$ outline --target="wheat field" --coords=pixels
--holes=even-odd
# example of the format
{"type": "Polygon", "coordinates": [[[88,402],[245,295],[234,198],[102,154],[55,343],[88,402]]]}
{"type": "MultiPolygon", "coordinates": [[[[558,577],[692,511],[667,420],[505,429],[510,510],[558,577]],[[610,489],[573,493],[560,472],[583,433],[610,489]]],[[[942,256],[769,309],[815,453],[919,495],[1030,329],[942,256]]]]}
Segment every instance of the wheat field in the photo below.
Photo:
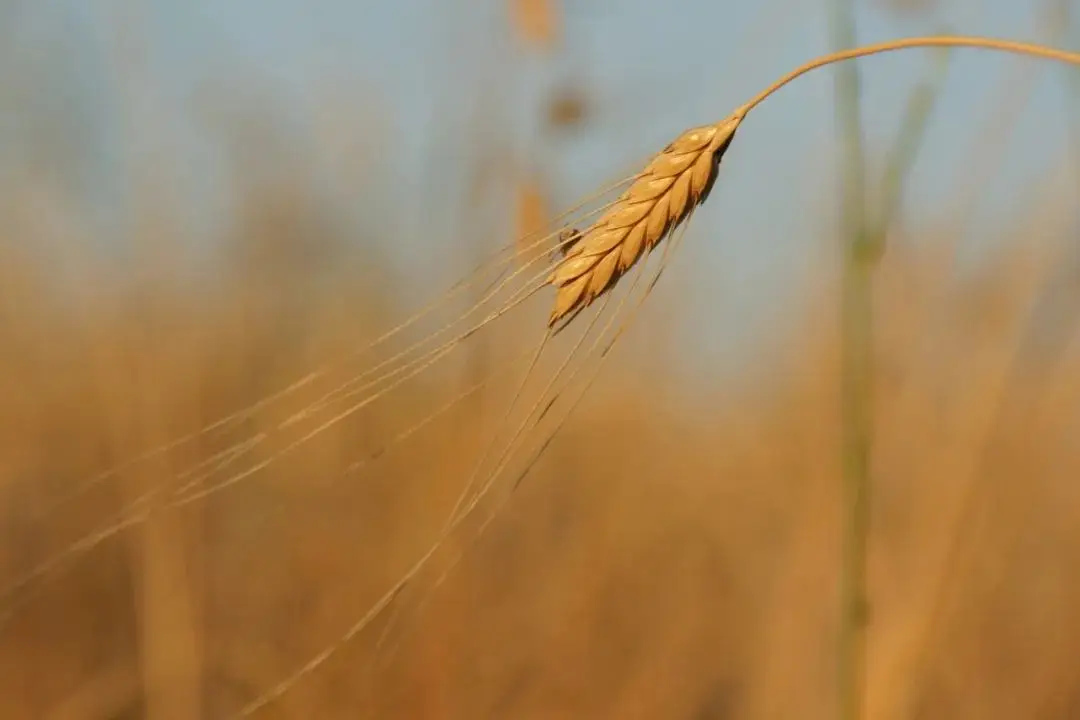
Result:
{"type": "MultiPolygon", "coordinates": [[[[738,372],[676,376],[678,346],[655,339],[677,328],[684,286],[653,284],[681,252],[698,203],[737,180],[716,163],[760,95],[725,122],[686,133],[652,161],[664,183],[635,174],[568,218],[554,218],[534,175],[518,189],[536,205],[528,222],[482,230],[508,253],[445,295],[401,293],[392,261],[379,253],[394,237],[375,222],[365,238],[339,228],[302,172],[251,170],[211,273],[180,249],[178,222],[147,194],[129,252],[113,265],[73,242],[80,229],[51,190],[46,166],[0,203],[0,493],[0,718],[314,718],[832,718],[838,713],[835,686],[843,513],[844,382],[835,229],[810,229],[814,254],[765,349],[738,372]]],[[[948,203],[941,217],[888,225],[888,248],[874,274],[873,396],[865,718],[1073,718],[1080,715],[1080,624],[1072,617],[1080,596],[1080,371],[1074,207],[1048,181],[1009,207],[1010,222],[994,229],[992,258],[964,275],[953,266],[964,201],[948,203]]],[[[521,42],[555,53],[558,13],[536,0],[514,3],[521,42]]],[[[282,158],[270,140],[239,124],[250,157],[282,158]]]]}

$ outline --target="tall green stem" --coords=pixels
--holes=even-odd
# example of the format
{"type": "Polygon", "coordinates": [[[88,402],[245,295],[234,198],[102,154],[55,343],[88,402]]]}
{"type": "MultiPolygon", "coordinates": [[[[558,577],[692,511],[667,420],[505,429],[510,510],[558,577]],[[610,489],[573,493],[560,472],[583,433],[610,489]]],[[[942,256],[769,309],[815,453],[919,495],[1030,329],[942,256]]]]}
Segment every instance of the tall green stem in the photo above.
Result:
{"type": "Polygon", "coordinates": [[[871,422],[872,338],[873,319],[871,304],[873,259],[854,248],[845,261],[841,305],[843,453],[842,515],[840,586],[841,615],[839,636],[838,681],[839,719],[844,720],[859,720],[863,717],[868,599],[866,585],[866,572],[869,519],[871,422]]]}
{"type": "MultiPolygon", "coordinates": [[[[865,165],[862,143],[859,72],[854,62],[836,66],[835,111],[842,156],[841,232],[844,262],[840,306],[843,481],[841,494],[840,611],[837,672],[838,719],[843,720],[862,720],[865,693],[867,610],[866,571],[869,516],[872,356],[873,337],[872,277],[877,255],[877,244],[870,234],[865,217],[864,184],[865,165]]],[[[832,41],[838,51],[856,46],[854,0],[833,0],[832,41]]]]}

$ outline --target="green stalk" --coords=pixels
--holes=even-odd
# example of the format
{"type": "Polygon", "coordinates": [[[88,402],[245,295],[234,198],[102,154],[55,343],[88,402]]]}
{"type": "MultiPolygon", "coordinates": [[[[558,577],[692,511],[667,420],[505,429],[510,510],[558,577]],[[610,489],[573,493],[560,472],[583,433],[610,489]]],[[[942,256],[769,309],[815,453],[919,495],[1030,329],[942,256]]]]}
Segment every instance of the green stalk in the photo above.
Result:
{"type": "MultiPolygon", "coordinates": [[[[866,217],[865,170],[859,106],[859,76],[854,73],[837,75],[837,120],[844,154],[842,236],[845,240],[841,303],[843,450],[843,500],[840,590],[841,606],[838,672],[838,717],[842,720],[861,720],[865,714],[867,649],[869,607],[867,568],[870,522],[871,468],[873,429],[874,340],[873,277],[884,251],[887,233],[899,204],[907,174],[913,163],[940,90],[947,64],[948,52],[942,52],[933,79],[922,83],[909,97],[903,123],[887,159],[881,184],[881,207],[872,222],[866,217]]],[[[838,49],[855,45],[852,0],[837,1],[836,38],[838,49]]]]}
{"type": "MultiPolygon", "coordinates": [[[[838,66],[835,72],[835,113],[842,155],[841,236],[844,243],[842,289],[840,301],[842,445],[843,475],[841,498],[840,603],[837,673],[837,712],[839,720],[859,720],[863,719],[866,669],[867,591],[866,575],[869,514],[873,322],[872,307],[872,277],[878,250],[868,232],[863,194],[865,167],[861,127],[859,71],[854,62],[838,66]]],[[[854,0],[834,0],[831,27],[832,41],[837,51],[856,46],[854,0]]]]}

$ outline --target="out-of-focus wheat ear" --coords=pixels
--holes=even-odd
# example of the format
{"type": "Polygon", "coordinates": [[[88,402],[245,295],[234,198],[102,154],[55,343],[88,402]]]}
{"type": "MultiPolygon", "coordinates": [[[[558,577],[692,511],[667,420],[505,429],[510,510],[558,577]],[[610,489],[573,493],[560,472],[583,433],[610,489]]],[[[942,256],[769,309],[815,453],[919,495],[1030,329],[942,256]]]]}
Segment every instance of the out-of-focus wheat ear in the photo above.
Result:
{"type": "Polygon", "coordinates": [[[556,289],[555,304],[549,319],[549,328],[576,309],[588,305],[615,285],[624,273],[646,253],[656,247],[670,231],[684,221],[692,209],[706,200],[715,182],[720,162],[744,116],[740,111],[720,123],[686,131],[654,157],[639,176],[602,216],[580,234],[548,279],[556,289]]]}

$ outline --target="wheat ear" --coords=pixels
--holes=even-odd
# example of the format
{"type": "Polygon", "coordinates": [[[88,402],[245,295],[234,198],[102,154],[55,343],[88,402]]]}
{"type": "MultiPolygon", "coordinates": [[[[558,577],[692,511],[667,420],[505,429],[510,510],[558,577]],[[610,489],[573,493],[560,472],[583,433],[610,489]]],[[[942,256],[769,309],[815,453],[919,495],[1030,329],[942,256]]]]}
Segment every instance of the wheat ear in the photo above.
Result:
{"type": "Polygon", "coordinates": [[[654,157],[638,177],[601,217],[579,235],[567,248],[564,258],[549,277],[549,282],[557,288],[555,306],[549,318],[549,326],[589,304],[612,287],[624,273],[686,218],[691,210],[706,199],[715,181],[719,163],[744,116],[738,112],[717,125],[694,128],[685,132],[654,157]]]}

